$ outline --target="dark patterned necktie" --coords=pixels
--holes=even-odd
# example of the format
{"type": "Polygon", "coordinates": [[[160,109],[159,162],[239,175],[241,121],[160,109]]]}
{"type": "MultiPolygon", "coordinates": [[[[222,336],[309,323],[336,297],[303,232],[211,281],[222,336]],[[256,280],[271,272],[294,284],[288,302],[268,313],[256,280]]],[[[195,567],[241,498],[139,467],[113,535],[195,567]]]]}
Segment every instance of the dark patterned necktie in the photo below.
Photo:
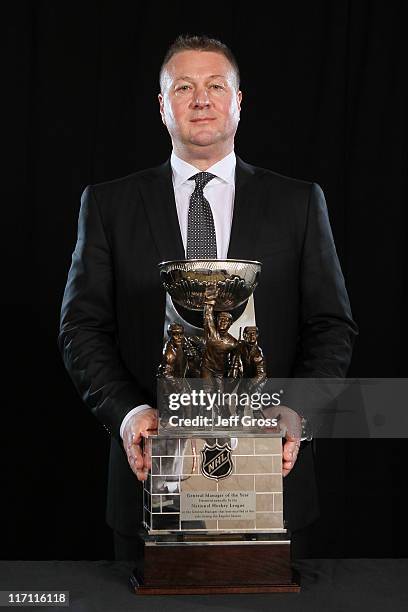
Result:
{"type": "Polygon", "coordinates": [[[213,174],[205,172],[199,172],[188,180],[195,180],[196,185],[191,197],[189,206],[188,215],[187,244],[186,255],[187,259],[217,259],[217,254],[216,236],[214,222],[210,204],[204,196],[203,190],[207,183],[214,178],[213,174]]]}

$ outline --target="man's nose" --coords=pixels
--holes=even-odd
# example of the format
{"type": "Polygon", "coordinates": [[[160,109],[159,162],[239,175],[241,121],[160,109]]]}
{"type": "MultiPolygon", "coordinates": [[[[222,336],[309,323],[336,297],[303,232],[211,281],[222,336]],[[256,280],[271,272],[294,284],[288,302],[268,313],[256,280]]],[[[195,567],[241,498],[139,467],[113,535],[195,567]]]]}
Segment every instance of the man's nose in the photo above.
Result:
{"type": "Polygon", "coordinates": [[[207,90],[205,87],[198,87],[194,92],[192,103],[195,108],[201,108],[209,105],[211,103],[210,102],[207,90]]]}

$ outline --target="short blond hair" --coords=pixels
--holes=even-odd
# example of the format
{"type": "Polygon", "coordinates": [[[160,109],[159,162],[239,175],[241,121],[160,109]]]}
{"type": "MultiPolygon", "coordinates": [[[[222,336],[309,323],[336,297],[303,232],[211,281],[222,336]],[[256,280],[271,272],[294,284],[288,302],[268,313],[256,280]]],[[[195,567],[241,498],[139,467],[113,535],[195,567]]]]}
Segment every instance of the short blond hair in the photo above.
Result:
{"type": "Polygon", "coordinates": [[[205,35],[179,35],[176,39],[170,46],[167,51],[160,69],[159,79],[161,91],[163,91],[164,85],[164,73],[167,65],[170,60],[176,53],[187,50],[208,51],[216,52],[224,55],[231,65],[235,78],[237,91],[239,89],[240,81],[240,74],[238,64],[236,59],[229,47],[219,40],[205,35]]]}

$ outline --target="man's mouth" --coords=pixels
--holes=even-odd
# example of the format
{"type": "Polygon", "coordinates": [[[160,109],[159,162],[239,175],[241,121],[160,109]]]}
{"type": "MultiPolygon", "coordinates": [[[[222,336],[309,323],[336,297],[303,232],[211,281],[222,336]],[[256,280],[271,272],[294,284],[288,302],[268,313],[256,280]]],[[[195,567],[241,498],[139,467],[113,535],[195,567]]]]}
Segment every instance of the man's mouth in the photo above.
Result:
{"type": "Polygon", "coordinates": [[[191,122],[198,123],[204,122],[208,122],[214,120],[215,118],[204,117],[200,118],[202,117],[198,118],[191,119],[191,122]]]}

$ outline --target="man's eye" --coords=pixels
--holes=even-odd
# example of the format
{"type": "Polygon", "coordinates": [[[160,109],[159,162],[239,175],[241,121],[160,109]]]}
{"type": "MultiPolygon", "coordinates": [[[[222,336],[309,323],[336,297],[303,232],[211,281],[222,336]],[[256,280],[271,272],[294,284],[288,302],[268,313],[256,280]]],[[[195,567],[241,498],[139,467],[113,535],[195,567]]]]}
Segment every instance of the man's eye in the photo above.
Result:
{"type": "Polygon", "coordinates": [[[176,88],[176,91],[185,91],[189,89],[191,87],[188,85],[181,85],[176,88]]]}
{"type": "Polygon", "coordinates": [[[216,90],[219,89],[224,89],[224,87],[222,85],[218,84],[211,84],[210,87],[216,89],[216,90]]]}

